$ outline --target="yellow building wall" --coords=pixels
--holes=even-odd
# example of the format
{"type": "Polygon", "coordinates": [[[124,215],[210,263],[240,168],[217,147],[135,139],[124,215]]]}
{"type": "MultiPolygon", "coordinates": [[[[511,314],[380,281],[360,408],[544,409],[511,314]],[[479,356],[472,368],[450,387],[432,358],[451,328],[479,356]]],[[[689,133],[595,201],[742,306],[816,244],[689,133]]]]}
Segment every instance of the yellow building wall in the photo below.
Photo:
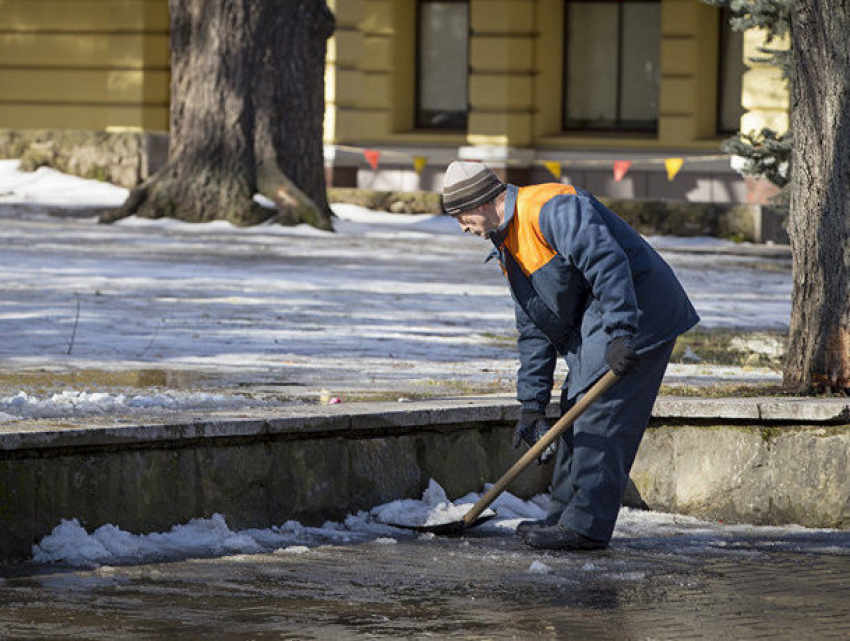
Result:
{"type": "Polygon", "coordinates": [[[132,129],[162,131],[168,130],[169,76],[169,20],[166,0],[0,0],[0,129],[80,129],[89,130],[132,129]]]}
{"type": "Polygon", "coordinates": [[[754,29],[744,33],[744,50],[742,54],[747,70],[744,74],[742,92],[742,106],[747,110],[741,118],[741,132],[746,133],[756,133],[766,127],[781,133],[786,132],[790,124],[789,117],[790,91],[787,81],[783,79],[780,69],[762,62],[754,61],[753,58],[765,58],[764,54],[759,51],[760,46],[775,49],[783,49],[790,45],[787,37],[767,43],[764,30],[754,29]]]}
{"type": "Polygon", "coordinates": [[[558,134],[561,130],[564,75],[563,71],[564,57],[564,2],[560,0],[538,0],[534,17],[538,37],[535,42],[534,57],[534,100],[535,112],[533,122],[533,140],[538,143],[558,134]]]}
{"type": "MultiPolygon", "coordinates": [[[[571,149],[676,147],[715,149],[718,27],[717,10],[696,0],[662,0],[661,78],[659,124],[657,134],[566,134],[560,130],[563,89],[563,0],[470,0],[470,32],[469,123],[466,133],[416,130],[414,126],[416,67],[416,0],[329,0],[338,29],[327,45],[325,141],[332,144],[439,145],[485,145],[571,149]]],[[[0,0],[0,128],[131,129],[163,131],[168,129],[169,57],[167,0],[0,0]]],[[[744,132],[770,126],[784,131],[788,122],[788,90],[776,69],[750,61],[743,83],[744,132]]],[[[760,32],[748,32],[743,57],[750,58],[764,39],[760,32]]]]}
{"type": "Polygon", "coordinates": [[[363,73],[359,66],[363,56],[363,35],[359,27],[364,15],[364,0],[330,0],[328,4],[336,17],[336,31],[328,41],[325,72],[325,101],[324,132],[325,142],[338,142],[337,132],[357,129],[355,121],[358,103],[363,90],[363,73]]]}
{"type": "Polygon", "coordinates": [[[497,145],[511,147],[529,147],[533,141],[534,95],[533,91],[536,0],[470,0],[470,62],[468,142],[473,145],[497,145]]]}
{"type": "Polygon", "coordinates": [[[659,104],[659,121],[657,141],[660,145],[677,147],[702,146],[716,147],[716,131],[719,46],[719,17],[716,9],[696,0],[662,0],[661,78],[659,104]]]}

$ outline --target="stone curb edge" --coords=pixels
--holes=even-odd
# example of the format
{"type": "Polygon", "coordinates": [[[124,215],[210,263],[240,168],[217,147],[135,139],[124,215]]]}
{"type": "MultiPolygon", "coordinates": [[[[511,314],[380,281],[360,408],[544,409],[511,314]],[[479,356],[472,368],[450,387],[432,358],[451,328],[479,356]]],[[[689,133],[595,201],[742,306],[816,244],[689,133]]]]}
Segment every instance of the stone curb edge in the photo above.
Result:
{"type": "MultiPolygon", "coordinates": [[[[474,423],[513,422],[519,417],[519,406],[512,398],[497,396],[408,402],[403,404],[386,402],[297,407],[196,414],[187,413],[167,422],[132,423],[124,424],[101,418],[54,421],[25,421],[0,427],[0,454],[24,450],[138,445],[226,438],[250,438],[274,436],[358,432],[393,432],[426,426],[436,429],[445,426],[474,423]]],[[[668,396],[658,398],[653,409],[653,419],[680,422],[713,420],[764,424],[850,425],[850,400],[802,398],[745,398],[701,399],[668,396]]],[[[550,415],[558,415],[555,403],[550,406],[550,415]]]]}

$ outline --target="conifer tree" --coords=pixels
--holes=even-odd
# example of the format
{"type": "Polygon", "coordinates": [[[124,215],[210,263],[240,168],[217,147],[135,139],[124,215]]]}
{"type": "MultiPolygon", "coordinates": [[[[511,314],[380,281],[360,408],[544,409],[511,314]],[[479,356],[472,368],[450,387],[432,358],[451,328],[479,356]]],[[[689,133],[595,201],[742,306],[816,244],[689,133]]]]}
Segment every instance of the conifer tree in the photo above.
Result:
{"type": "Polygon", "coordinates": [[[765,130],[754,135],[747,132],[726,143],[726,148],[750,160],[748,170],[788,186],[788,227],[793,263],[792,309],[789,332],[789,346],[784,369],[784,388],[795,393],[850,393],[850,152],[850,49],[847,45],[847,35],[850,31],[850,0],[705,0],[732,10],[734,28],[764,27],[775,37],[790,32],[790,50],[783,54],[767,48],[762,52],[785,71],[791,85],[791,131],[781,136],[765,130]],[[782,162],[787,162],[788,171],[782,171],[782,162]]]}

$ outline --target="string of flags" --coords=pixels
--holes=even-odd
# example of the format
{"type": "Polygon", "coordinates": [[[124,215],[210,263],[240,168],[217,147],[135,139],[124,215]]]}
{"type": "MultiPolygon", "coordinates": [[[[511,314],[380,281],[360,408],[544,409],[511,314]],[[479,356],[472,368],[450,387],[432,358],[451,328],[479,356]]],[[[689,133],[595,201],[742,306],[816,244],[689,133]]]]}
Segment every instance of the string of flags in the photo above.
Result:
{"type": "MultiPolygon", "coordinates": [[[[663,164],[669,181],[673,181],[686,162],[727,159],[728,155],[718,154],[711,155],[691,156],[687,158],[680,157],[641,158],[636,161],[621,159],[608,160],[596,159],[572,160],[565,162],[553,160],[537,160],[532,163],[544,166],[551,175],[560,181],[562,177],[565,164],[577,170],[593,166],[611,166],[614,180],[620,182],[626,177],[634,162],[642,164],[663,164]]],[[[405,158],[412,161],[415,172],[420,175],[427,165],[429,160],[428,156],[414,155],[398,151],[335,145],[340,150],[361,153],[372,170],[376,172],[380,165],[381,157],[385,155],[405,158]]]]}

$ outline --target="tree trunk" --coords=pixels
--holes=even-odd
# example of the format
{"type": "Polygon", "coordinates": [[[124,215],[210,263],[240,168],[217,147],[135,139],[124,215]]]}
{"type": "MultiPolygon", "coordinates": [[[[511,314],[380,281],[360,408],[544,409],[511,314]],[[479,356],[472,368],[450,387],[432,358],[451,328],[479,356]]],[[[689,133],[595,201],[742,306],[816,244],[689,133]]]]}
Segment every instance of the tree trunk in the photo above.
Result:
{"type": "Polygon", "coordinates": [[[793,63],[791,128],[794,138],[791,204],[788,226],[793,258],[793,288],[789,351],[784,372],[784,387],[798,393],[850,391],[850,248],[848,244],[850,220],[850,48],[846,39],[850,31],[850,0],[797,0],[792,7],[792,49],[793,63]]]}
{"type": "Polygon", "coordinates": [[[169,0],[171,23],[171,70],[170,141],[168,162],[156,175],[132,191],[122,208],[102,219],[105,223],[133,214],[148,217],[172,217],[194,222],[226,220],[238,225],[251,225],[274,217],[288,224],[303,222],[325,229],[331,228],[325,185],[322,140],[324,105],[324,69],[326,42],[334,28],[334,17],[323,0],[169,0]],[[274,200],[279,210],[262,207],[252,199],[257,192],[274,200]]]}

